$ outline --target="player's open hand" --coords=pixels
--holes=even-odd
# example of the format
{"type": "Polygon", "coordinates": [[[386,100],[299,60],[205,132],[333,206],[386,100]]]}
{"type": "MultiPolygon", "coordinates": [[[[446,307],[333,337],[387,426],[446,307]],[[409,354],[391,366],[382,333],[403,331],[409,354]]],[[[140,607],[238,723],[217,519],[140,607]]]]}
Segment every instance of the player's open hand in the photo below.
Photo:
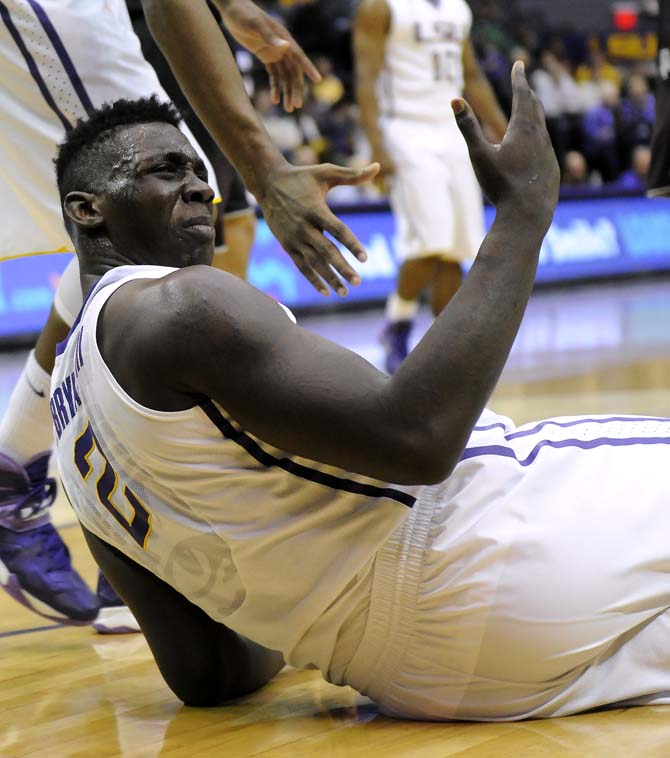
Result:
{"type": "Polygon", "coordinates": [[[509,126],[501,144],[493,145],[486,140],[477,119],[469,105],[462,98],[451,101],[458,124],[467,143],[471,160],[481,187],[491,202],[498,208],[505,206],[548,227],[557,203],[560,178],[558,163],[547,131],[542,106],[527,82],[523,64],[516,61],[512,70],[513,102],[509,126]]]}
{"type": "Polygon", "coordinates": [[[321,81],[321,75],[285,27],[249,0],[231,0],[221,6],[222,19],[226,27],[236,40],[256,56],[265,66],[269,76],[272,100],[276,104],[283,102],[284,109],[288,112],[303,105],[304,75],[316,82],[321,81]]]}
{"type": "Polygon", "coordinates": [[[360,283],[360,276],[347,262],[335,244],[324,235],[326,231],[363,263],[368,257],[360,241],[329,209],[325,200],[327,192],[337,184],[358,185],[374,179],[379,169],[379,164],[373,164],[361,169],[346,168],[331,164],[297,167],[285,163],[270,173],[263,196],[258,198],[269,227],[307,280],[323,295],[329,295],[329,286],[341,297],[348,293],[342,278],[354,286],[360,283]]]}

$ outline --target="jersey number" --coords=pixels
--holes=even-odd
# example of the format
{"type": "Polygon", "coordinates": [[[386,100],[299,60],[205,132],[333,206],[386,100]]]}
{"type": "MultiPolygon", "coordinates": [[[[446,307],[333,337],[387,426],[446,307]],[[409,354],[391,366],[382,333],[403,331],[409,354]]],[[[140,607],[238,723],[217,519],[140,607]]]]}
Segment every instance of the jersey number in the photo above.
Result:
{"type": "Polygon", "coordinates": [[[431,57],[434,81],[437,82],[456,82],[460,75],[462,61],[460,56],[452,51],[445,50],[443,51],[435,51],[431,52],[431,57]]]}
{"type": "Polygon", "coordinates": [[[117,521],[140,546],[145,550],[148,537],[151,531],[151,514],[136,495],[132,492],[128,486],[123,486],[123,494],[133,513],[129,520],[113,501],[119,482],[117,474],[104,454],[93,432],[89,421],[84,431],[77,439],[74,446],[74,460],[78,470],[84,481],[88,480],[93,471],[93,467],[89,460],[96,447],[104,462],[103,470],[96,482],[96,490],[99,501],[114,517],[117,521]]]}

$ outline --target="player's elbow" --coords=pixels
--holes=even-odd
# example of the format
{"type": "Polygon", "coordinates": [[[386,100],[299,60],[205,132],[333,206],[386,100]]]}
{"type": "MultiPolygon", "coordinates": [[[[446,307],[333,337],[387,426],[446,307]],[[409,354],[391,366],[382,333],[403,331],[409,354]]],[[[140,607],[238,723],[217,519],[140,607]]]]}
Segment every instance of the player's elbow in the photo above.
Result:
{"type": "Polygon", "coordinates": [[[400,484],[421,484],[430,485],[439,483],[445,480],[453,471],[460,458],[464,445],[461,435],[445,435],[444,430],[436,425],[428,423],[422,425],[406,437],[401,454],[403,465],[403,475],[404,481],[396,481],[400,484]]]}
{"type": "Polygon", "coordinates": [[[436,440],[422,429],[415,434],[406,434],[402,442],[395,451],[395,455],[387,457],[388,462],[393,461],[392,465],[394,470],[387,479],[403,485],[425,485],[436,484],[442,481],[450,474],[453,467],[449,459],[445,460],[443,444],[436,440]]]}

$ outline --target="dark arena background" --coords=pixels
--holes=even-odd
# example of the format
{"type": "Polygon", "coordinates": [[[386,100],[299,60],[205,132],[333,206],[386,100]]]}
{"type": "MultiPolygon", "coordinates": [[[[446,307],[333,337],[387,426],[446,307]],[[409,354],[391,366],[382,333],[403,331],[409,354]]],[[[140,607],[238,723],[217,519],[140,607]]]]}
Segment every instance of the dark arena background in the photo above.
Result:
{"type": "MultiPolygon", "coordinates": [[[[658,3],[654,0],[615,2],[608,0],[470,0],[474,20],[471,37],[480,65],[507,115],[511,105],[510,67],[515,59],[525,59],[528,78],[544,105],[548,129],[560,164],[562,180],[559,206],[542,248],[536,287],[502,378],[489,406],[521,423],[546,416],[622,413],[670,417],[670,199],[647,196],[658,77],[658,3]]],[[[659,758],[670,755],[670,715],[664,707],[621,708],[565,718],[509,724],[443,724],[394,721],[379,714],[370,701],[351,690],[326,684],[317,673],[284,669],[268,687],[227,707],[199,710],[182,707],[163,682],[141,634],[101,636],[86,627],[64,627],[37,617],[0,592],[1,693],[0,754],[4,758],[124,757],[129,758],[244,756],[300,758],[307,756],[513,758],[659,758]]],[[[289,115],[270,102],[266,70],[239,46],[235,55],[250,97],[269,134],[287,158],[298,166],[321,162],[361,167],[371,158],[356,104],[352,36],[356,0],[287,1],[257,4],[281,18],[321,72],[322,83],[311,87],[303,108],[289,115]]],[[[395,284],[398,268],[396,225],[385,194],[370,184],[359,187],[338,186],[330,195],[330,205],[365,245],[370,259],[363,265],[351,259],[363,281],[344,298],[321,296],[302,278],[259,214],[248,270],[248,282],[293,309],[301,325],[349,348],[383,370],[384,303],[395,284]]],[[[0,262],[0,417],[5,412],[29,351],[47,318],[58,282],[71,256],[66,252],[0,262]]],[[[84,579],[94,587],[97,570],[65,497],[60,493],[52,515],[84,579]]],[[[410,340],[414,345],[431,323],[428,305],[423,302],[410,340]]],[[[485,206],[486,226],[492,223],[494,208],[485,206]]]]}

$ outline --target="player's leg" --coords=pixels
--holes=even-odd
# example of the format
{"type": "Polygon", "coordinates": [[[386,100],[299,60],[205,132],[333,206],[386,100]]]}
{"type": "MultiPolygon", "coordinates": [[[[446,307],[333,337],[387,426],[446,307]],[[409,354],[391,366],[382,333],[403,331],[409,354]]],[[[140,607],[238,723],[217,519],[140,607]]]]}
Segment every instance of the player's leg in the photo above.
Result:
{"type": "MultiPolygon", "coordinates": [[[[6,214],[0,239],[0,259],[23,254],[72,249],[64,229],[52,163],[53,154],[65,131],[92,107],[119,96],[136,97],[161,91],[153,71],[141,58],[138,41],[132,34],[124,3],[96,0],[78,5],[57,3],[29,4],[19,0],[7,0],[0,18],[0,73],[7,90],[0,119],[3,134],[8,138],[0,144],[0,198],[6,214]]],[[[63,620],[67,615],[78,621],[95,616],[99,605],[70,566],[68,551],[50,524],[47,509],[53,500],[54,483],[46,478],[53,425],[48,408],[50,371],[57,341],[80,308],[81,298],[78,271],[69,269],[61,281],[55,307],[20,380],[0,429],[0,479],[2,528],[0,581],[9,590],[25,589],[24,600],[36,597],[36,578],[43,580],[38,603],[27,602],[36,610],[63,620]],[[36,504],[36,498],[46,488],[49,493],[36,504]],[[69,294],[58,297],[66,285],[69,294]],[[66,305],[73,292],[76,301],[66,305]],[[29,502],[31,514],[22,506],[29,502]]]]}
{"type": "Polygon", "coordinates": [[[448,189],[448,167],[440,160],[439,137],[433,129],[426,129],[417,124],[391,123],[384,126],[384,136],[388,149],[396,164],[396,173],[391,184],[390,200],[397,227],[399,275],[396,287],[387,300],[386,323],[381,340],[386,350],[386,370],[393,374],[407,354],[409,337],[413,321],[418,309],[420,294],[431,284],[435,271],[435,261],[453,248],[454,219],[448,189]]]}
{"type": "Polygon", "coordinates": [[[233,697],[238,697],[259,688],[277,673],[284,665],[282,655],[253,644],[212,619],[203,611],[166,583],[90,532],[82,527],[91,552],[120,595],[125,599],[139,621],[162,676],[175,695],[188,706],[215,706],[233,697]]]}
{"type": "Polygon", "coordinates": [[[484,236],[483,198],[466,151],[457,149],[449,151],[448,161],[451,168],[449,185],[450,203],[453,210],[453,249],[437,262],[435,268],[431,300],[433,316],[439,315],[456,293],[463,281],[462,264],[475,258],[484,236]]]}
{"type": "MultiPolygon", "coordinates": [[[[89,623],[97,612],[97,600],[71,566],[69,552],[50,522],[49,509],[55,497],[55,481],[47,476],[52,439],[52,422],[49,408],[50,370],[57,341],[66,330],[66,324],[55,309],[51,313],[42,339],[29,357],[0,426],[0,584],[17,600],[41,615],[63,622],[89,623]]],[[[4,212],[2,233],[0,237],[0,259],[26,254],[70,249],[70,243],[63,226],[51,160],[57,143],[70,123],[58,101],[47,102],[37,82],[38,77],[43,86],[70,95],[63,71],[48,63],[38,28],[47,36],[34,13],[34,8],[25,3],[10,2],[5,4],[0,25],[0,74],[7,93],[0,116],[0,127],[6,139],[0,142],[0,199],[4,212]],[[36,44],[39,49],[38,64],[32,71],[28,61],[36,44]]]]}
{"type": "Polygon", "coordinates": [[[251,250],[255,238],[257,222],[253,208],[245,211],[231,214],[224,214],[224,229],[225,249],[215,254],[212,265],[246,280],[251,250]]]}
{"type": "Polygon", "coordinates": [[[250,255],[256,232],[256,219],[254,209],[250,207],[245,188],[240,175],[230,166],[230,180],[227,186],[227,196],[221,205],[223,216],[223,235],[225,242],[225,250],[215,253],[212,265],[216,267],[229,272],[241,278],[246,279],[250,255]]]}
{"type": "Polygon", "coordinates": [[[461,286],[463,279],[461,264],[458,262],[445,259],[438,259],[435,263],[434,273],[432,282],[431,301],[431,311],[436,318],[453,297],[461,286]]]}
{"type": "Polygon", "coordinates": [[[55,356],[55,344],[66,336],[69,329],[69,312],[78,310],[77,302],[68,304],[66,292],[74,293],[81,304],[81,292],[78,279],[78,267],[71,265],[63,278],[64,282],[41,335],[13,391],[8,408],[0,424],[0,584],[16,599],[30,609],[48,618],[66,623],[91,623],[98,611],[98,601],[72,566],[69,552],[50,522],[49,509],[55,497],[56,482],[47,475],[53,441],[52,419],[49,407],[50,389],[50,376],[55,356]]]}

